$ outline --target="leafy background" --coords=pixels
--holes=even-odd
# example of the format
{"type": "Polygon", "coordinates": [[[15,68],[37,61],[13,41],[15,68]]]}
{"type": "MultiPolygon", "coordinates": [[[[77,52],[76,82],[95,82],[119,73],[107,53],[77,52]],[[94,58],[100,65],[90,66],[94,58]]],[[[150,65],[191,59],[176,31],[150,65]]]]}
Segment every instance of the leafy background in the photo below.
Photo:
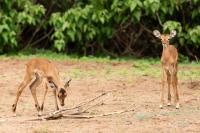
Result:
{"type": "Polygon", "coordinates": [[[65,1],[55,0],[4,0],[0,2],[0,53],[3,54],[13,52],[17,52],[29,49],[47,49],[68,54],[89,55],[108,55],[113,57],[128,56],[135,56],[142,57],[144,56],[159,57],[162,49],[161,42],[152,35],[152,30],[157,29],[164,33],[169,33],[169,31],[173,29],[177,30],[177,37],[171,41],[178,49],[180,56],[186,59],[198,60],[200,56],[200,0],[69,0],[65,1]]]}

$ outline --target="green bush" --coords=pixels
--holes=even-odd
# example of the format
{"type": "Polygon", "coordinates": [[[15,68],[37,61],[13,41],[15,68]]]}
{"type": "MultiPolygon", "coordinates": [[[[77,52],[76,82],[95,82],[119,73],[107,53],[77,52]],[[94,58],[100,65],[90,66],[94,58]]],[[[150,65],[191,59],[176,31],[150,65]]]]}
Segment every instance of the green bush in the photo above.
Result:
{"type": "Polygon", "coordinates": [[[152,32],[155,28],[165,33],[167,33],[173,29],[177,30],[177,39],[176,43],[181,54],[185,56],[194,57],[200,57],[199,49],[200,43],[200,1],[198,0],[184,1],[168,0],[97,0],[61,1],[53,1],[55,2],[45,0],[35,3],[29,0],[19,0],[13,1],[5,0],[0,3],[0,39],[1,43],[0,48],[0,52],[3,53],[18,49],[18,50],[26,48],[46,48],[63,52],[83,54],[97,54],[101,53],[108,54],[112,56],[120,56],[133,55],[142,56],[146,55],[151,56],[158,56],[162,47],[159,42],[155,43],[156,39],[152,36],[152,32]]]}
{"type": "Polygon", "coordinates": [[[45,7],[44,9],[43,5],[32,5],[34,4],[29,1],[25,0],[16,0],[15,2],[13,1],[5,0],[0,2],[0,34],[0,43],[1,41],[0,49],[0,53],[4,52],[3,50],[5,49],[12,50],[17,48],[18,46],[18,39],[22,38],[21,37],[20,34],[24,27],[29,26],[34,26],[40,23],[40,21],[42,17],[45,13],[45,7]]]}

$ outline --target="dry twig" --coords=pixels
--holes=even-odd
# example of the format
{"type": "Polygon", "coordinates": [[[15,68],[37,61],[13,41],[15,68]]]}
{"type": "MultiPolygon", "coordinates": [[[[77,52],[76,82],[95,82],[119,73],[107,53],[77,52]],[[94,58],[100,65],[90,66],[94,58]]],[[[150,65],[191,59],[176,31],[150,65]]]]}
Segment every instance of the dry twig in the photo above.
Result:
{"type": "MultiPolygon", "coordinates": [[[[54,112],[51,114],[56,114],[67,111],[77,109],[82,107],[98,99],[111,92],[112,91],[107,91],[109,92],[105,92],[98,96],[85,102],[79,103],[79,104],[74,106],[74,107],[62,109],[54,112]]],[[[50,113],[51,113],[51,112],[50,111],[50,113]]]]}
{"type": "Polygon", "coordinates": [[[68,108],[53,112],[54,113],[49,113],[49,114],[45,116],[32,119],[26,120],[27,121],[45,120],[47,120],[58,119],[62,117],[63,118],[86,118],[90,119],[88,118],[93,118],[105,116],[116,114],[120,114],[121,113],[133,111],[133,109],[130,109],[130,106],[128,109],[120,111],[103,114],[95,115],[82,115],[83,113],[87,113],[88,110],[96,106],[101,105],[102,105],[102,102],[99,102],[93,105],[92,105],[81,111],[75,112],[70,113],[66,114],[68,112],[66,111],[77,109],[83,108],[82,107],[87,105],[104,96],[109,93],[114,92],[119,90],[119,89],[117,90],[113,90],[105,92],[98,96],[85,102],[83,102],[71,108],[68,108]],[[66,115],[64,115],[65,113],[66,115]]]}
{"type": "Polygon", "coordinates": [[[87,119],[99,117],[107,116],[117,114],[122,114],[122,113],[134,111],[134,109],[129,109],[131,110],[126,110],[111,112],[103,114],[95,115],[65,115],[62,117],[67,118],[87,118],[87,119]]]}
{"type": "MultiPolygon", "coordinates": [[[[26,121],[30,121],[45,120],[53,120],[58,119],[62,117],[62,118],[66,118],[81,119],[87,119],[100,117],[113,115],[118,114],[120,114],[133,111],[135,110],[133,108],[129,108],[124,110],[112,112],[102,114],[94,115],[81,115],[81,111],[80,113],[63,115],[64,114],[57,114],[50,116],[48,116],[40,118],[41,117],[37,118],[28,120],[26,121]]],[[[85,112],[84,110],[82,113],[85,112]]]]}

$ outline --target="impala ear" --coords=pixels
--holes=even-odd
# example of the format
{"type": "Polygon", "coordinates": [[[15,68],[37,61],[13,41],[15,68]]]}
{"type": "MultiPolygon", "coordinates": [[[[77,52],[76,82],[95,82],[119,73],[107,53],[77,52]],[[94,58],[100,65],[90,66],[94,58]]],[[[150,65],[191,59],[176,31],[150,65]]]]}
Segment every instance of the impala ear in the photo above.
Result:
{"type": "Polygon", "coordinates": [[[154,36],[158,38],[162,37],[161,36],[161,34],[158,30],[154,30],[153,33],[154,36]]]}
{"type": "Polygon", "coordinates": [[[176,30],[172,30],[170,33],[170,38],[172,38],[176,36],[176,30]]]}
{"type": "Polygon", "coordinates": [[[70,83],[72,79],[68,79],[70,80],[66,82],[64,86],[65,90],[68,86],[69,88],[69,83],[70,83]]]}

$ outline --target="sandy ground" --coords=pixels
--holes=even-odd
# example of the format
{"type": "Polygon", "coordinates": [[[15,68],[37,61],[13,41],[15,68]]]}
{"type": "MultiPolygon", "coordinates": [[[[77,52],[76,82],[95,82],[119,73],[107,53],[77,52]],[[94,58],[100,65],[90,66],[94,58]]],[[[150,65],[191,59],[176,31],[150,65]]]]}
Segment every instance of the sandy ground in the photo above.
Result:
{"type": "MultiPolygon", "coordinates": [[[[198,86],[191,88],[190,82],[180,81],[179,84],[181,109],[177,110],[173,105],[169,107],[165,106],[164,109],[159,109],[160,79],[148,76],[139,76],[133,75],[133,80],[128,82],[126,76],[116,77],[118,76],[106,77],[108,76],[100,73],[105,69],[106,65],[110,65],[114,71],[123,68],[129,69],[131,64],[126,63],[116,64],[106,64],[95,62],[71,62],[65,61],[59,62],[55,62],[61,72],[61,78],[66,79],[70,77],[66,74],[76,68],[86,73],[92,70],[98,71],[99,75],[83,75],[78,73],[72,81],[69,89],[65,107],[71,107],[96,96],[101,94],[103,92],[117,89],[118,91],[114,92],[107,96],[102,101],[104,104],[91,109],[89,113],[98,114],[126,109],[129,105],[133,104],[134,111],[116,115],[87,119],[81,119],[65,118],[56,120],[44,121],[24,121],[38,116],[34,106],[34,102],[29,89],[25,89],[20,98],[17,109],[17,117],[12,117],[11,106],[13,103],[15,98],[16,90],[23,78],[25,70],[25,61],[14,59],[0,60],[0,133],[33,133],[61,133],[65,132],[84,133],[116,133],[149,132],[153,133],[160,132],[167,133],[200,132],[200,118],[199,120],[200,112],[200,90],[198,86]]],[[[44,112],[54,111],[54,102],[53,95],[50,89],[45,102],[44,112]]],[[[42,84],[37,90],[37,95],[40,102],[44,92],[43,85],[42,84]]],[[[154,68],[159,70],[159,68],[154,68]]]]}

